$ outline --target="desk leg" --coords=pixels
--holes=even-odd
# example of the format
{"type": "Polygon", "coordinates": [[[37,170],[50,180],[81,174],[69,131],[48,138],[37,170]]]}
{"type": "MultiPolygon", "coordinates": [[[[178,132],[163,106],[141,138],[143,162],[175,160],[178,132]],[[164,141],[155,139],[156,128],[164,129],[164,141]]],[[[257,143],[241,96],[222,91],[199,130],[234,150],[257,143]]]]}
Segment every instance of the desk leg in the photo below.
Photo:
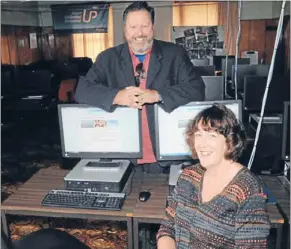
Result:
{"type": "Polygon", "coordinates": [[[133,249],[133,228],[132,221],[132,217],[127,217],[127,224],[128,240],[128,249],[133,249]]]}
{"type": "Polygon", "coordinates": [[[138,218],[133,218],[133,235],[134,249],[139,249],[139,223],[138,218]]]}
{"type": "Polygon", "coordinates": [[[2,228],[4,233],[7,237],[10,241],[11,239],[9,226],[7,220],[7,216],[5,212],[6,211],[1,211],[1,218],[2,228]]]}
{"type": "Polygon", "coordinates": [[[276,236],[276,242],[275,249],[281,249],[282,242],[283,230],[283,224],[279,224],[277,225],[276,236]]]}

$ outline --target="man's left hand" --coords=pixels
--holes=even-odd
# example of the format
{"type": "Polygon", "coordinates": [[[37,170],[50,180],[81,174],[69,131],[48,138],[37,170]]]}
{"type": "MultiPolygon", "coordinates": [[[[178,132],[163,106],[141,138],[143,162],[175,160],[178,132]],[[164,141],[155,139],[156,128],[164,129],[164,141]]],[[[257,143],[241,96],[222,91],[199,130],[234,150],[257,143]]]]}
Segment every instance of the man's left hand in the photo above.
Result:
{"type": "Polygon", "coordinates": [[[139,101],[140,105],[147,104],[147,103],[150,104],[159,102],[159,96],[157,91],[155,90],[145,89],[141,89],[141,93],[138,97],[138,103],[139,101]]]}

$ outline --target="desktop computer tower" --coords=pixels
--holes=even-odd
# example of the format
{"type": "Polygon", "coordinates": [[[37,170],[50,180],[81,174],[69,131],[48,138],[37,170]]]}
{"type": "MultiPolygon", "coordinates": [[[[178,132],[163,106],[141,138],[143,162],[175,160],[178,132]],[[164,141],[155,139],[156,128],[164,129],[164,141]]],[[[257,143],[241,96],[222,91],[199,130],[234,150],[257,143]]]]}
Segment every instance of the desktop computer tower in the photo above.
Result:
{"type": "MultiPolygon", "coordinates": [[[[259,173],[264,172],[276,173],[280,173],[284,171],[284,166],[281,159],[282,131],[282,115],[278,115],[278,119],[268,119],[267,117],[263,120],[259,137],[256,149],[256,152],[252,169],[252,171],[259,173]]],[[[255,114],[250,114],[249,123],[250,127],[256,132],[259,120],[259,116],[255,114]]]]}

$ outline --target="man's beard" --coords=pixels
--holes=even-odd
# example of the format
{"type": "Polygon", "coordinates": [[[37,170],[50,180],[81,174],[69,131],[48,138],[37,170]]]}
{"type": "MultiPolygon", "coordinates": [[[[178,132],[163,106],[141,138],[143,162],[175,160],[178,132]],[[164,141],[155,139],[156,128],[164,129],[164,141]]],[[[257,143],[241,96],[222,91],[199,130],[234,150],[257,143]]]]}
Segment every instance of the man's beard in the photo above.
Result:
{"type": "Polygon", "coordinates": [[[132,45],[131,47],[134,52],[137,53],[142,54],[148,51],[150,48],[152,44],[153,40],[153,38],[149,39],[151,40],[146,40],[146,42],[144,46],[142,47],[137,47],[133,45],[135,44],[131,43],[132,45]]]}

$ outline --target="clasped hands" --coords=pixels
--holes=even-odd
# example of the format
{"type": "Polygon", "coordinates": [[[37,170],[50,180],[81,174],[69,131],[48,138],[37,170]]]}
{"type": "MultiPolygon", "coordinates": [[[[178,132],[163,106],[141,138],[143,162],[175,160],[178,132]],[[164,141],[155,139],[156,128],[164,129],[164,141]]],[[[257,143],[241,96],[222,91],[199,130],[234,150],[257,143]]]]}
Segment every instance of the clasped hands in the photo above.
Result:
{"type": "Polygon", "coordinates": [[[118,92],[114,100],[113,104],[124,106],[133,107],[131,108],[142,109],[143,104],[150,104],[158,102],[159,100],[158,92],[155,90],[146,89],[142,89],[138,87],[132,86],[130,86],[118,92]]]}

